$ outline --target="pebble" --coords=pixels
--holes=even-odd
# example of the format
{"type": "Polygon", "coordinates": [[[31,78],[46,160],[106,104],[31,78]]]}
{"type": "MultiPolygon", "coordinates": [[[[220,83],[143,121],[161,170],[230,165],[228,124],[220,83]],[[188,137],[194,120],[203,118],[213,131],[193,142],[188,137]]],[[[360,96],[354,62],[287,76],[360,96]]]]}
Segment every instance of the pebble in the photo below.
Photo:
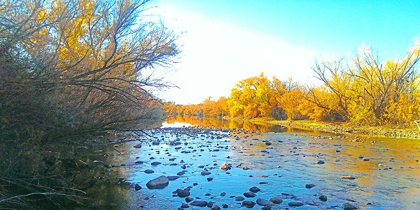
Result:
{"type": "Polygon", "coordinates": [[[243,195],[246,197],[254,197],[257,195],[255,193],[251,192],[245,192],[243,195]]]}
{"type": "Polygon", "coordinates": [[[279,204],[283,202],[284,201],[280,198],[278,197],[274,197],[270,199],[271,202],[277,204],[279,204]]]}
{"type": "Polygon", "coordinates": [[[137,191],[143,188],[138,184],[135,184],[135,190],[137,191]]]}
{"type": "Polygon", "coordinates": [[[359,209],[357,207],[349,203],[344,203],[342,206],[344,210],[352,210],[359,209]]]}
{"type": "Polygon", "coordinates": [[[155,173],[154,172],[154,171],[150,169],[146,169],[144,172],[147,174],[155,173]]]}
{"type": "Polygon", "coordinates": [[[186,209],[184,208],[189,208],[189,205],[185,203],[182,203],[181,207],[179,208],[186,209]]]}
{"type": "Polygon", "coordinates": [[[206,176],[206,175],[210,175],[212,173],[209,171],[203,171],[202,170],[201,175],[206,176]]]}
{"type": "Polygon", "coordinates": [[[254,193],[258,192],[261,190],[257,187],[252,187],[248,190],[254,193]]]}
{"type": "Polygon", "coordinates": [[[319,164],[323,164],[326,163],[322,160],[320,160],[316,163],[319,164]]]}
{"type": "Polygon", "coordinates": [[[211,208],[211,210],[220,210],[221,208],[217,205],[213,205],[211,208]]]}
{"type": "Polygon", "coordinates": [[[207,202],[205,201],[194,201],[189,204],[193,206],[206,207],[207,206],[207,202]]]}
{"type": "Polygon", "coordinates": [[[355,177],[346,175],[344,176],[340,176],[341,179],[355,179],[355,177]]]}
{"type": "Polygon", "coordinates": [[[270,204],[270,201],[266,200],[267,199],[258,198],[256,201],[257,204],[261,206],[266,206],[270,204]]]}
{"type": "Polygon", "coordinates": [[[253,208],[254,207],[256,203],[252,201],[244,201],[243,200],[242,205],[248,208],[253,208]]]}
{"type": "Polygon", "coordinates": [[[185,201],[189,203],[190,202],[194,200],[194,198],[188,197],[187,198],[186,196],[185,201]]]}
{"type": "Polygon", "coordinates": [[[168,176],[166,177],[170,180],[168,181],[172,181],[175,180],[179,178],[179,176],[168,176]]]}
{"type": "Polygon", "coordinates": [[[186,197],[190,195],[190,192],[187,190],[178,189],[177,191],[177,195],[180,197],[186,197]]]}
{"type": "Polygon", "coordinates": [[[307,184],[306,183],[305,188],[308,188],[309,189],[314,187],[316,185],[312,184],[307,184]]]}
{"type": "Polygon", "coordinates": [[[301,202],[289,202],[288,205],[294,207],[301,206],[304,204],[301,202]]]}
{"type": "Polygon", "coordinates": [[[245,200],[245,198],[241,196],[237,196],[236,198],[235,196],[235,201],[241,201],[245,200]]]}
{"type": "Polygon", "coordinates": [[[320,200],[326,202],[327,200],[327,196],[323,195],[322,194],[319,198],[320,200]]]}

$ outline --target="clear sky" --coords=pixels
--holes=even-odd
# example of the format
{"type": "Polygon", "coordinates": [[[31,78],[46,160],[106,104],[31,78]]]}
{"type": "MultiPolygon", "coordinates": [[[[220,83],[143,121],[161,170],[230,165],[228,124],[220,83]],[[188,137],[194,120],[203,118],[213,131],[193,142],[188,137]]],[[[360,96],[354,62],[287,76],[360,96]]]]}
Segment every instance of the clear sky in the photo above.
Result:
{"type": "Polygon", "coordinates": [[[166,25],[180,35],[179,44],[182,50],[178,63],[173,66],[174,71],[169,71],[165,78],[179,87],[158,94],[162,99],[180,104],[201,103],[208,95],[216,99],[221,96],[229,96],[231,90],[238,81],[264,72],[269,77],[275,76],[281,80],[291,77],[298,82],[311,85],[317,83],[311,68],[315,58],[336,58],[353,54],[364,44],[371,46],[381,60],[397,59],[404,56],[410,46],[414,45],[414,40],[420,37],[420,0],[399,1],[385,0],[328,0],[323,1],[303,0],[170,0],[156,0],[153,4],[158,6],[151,11],[160,16],[166,25]]]}

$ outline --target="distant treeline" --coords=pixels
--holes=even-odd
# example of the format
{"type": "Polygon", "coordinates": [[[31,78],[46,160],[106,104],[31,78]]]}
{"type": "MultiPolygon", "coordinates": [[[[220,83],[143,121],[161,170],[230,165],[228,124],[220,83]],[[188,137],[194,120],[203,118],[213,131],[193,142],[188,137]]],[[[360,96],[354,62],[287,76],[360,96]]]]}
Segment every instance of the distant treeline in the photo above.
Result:
{"type": "Polygon", "coordinates": [[[258,76],[248,78],[238,82],[233,88],[229,97],[221,97],[215,101],[209,96],[201,104],[183,105],[177,105],[171,102],[165,103],[164,108],[168,115],[216,117],[243,118],[247,119],[256,118],[267,118],[297,120],[308,119],[323,121],[331,121],[350,122],[356,125],[375,125],[414,126],[414,121],[420,119],[420,84],[419,75],[416,68],[419,57],[420,49],[417,45],[409,50],[405,58],[395,61],[390,60],[382,63],[372,54],[370,49],[360,49],[356,55],[348,59],[340,59],[329,61],[316,61],[312,67],[317,79],[321,81],[322,85],[314,87],[305,86],[291,80],[281,81],[274,76],[271,80],[262,73],[258,76]]]}

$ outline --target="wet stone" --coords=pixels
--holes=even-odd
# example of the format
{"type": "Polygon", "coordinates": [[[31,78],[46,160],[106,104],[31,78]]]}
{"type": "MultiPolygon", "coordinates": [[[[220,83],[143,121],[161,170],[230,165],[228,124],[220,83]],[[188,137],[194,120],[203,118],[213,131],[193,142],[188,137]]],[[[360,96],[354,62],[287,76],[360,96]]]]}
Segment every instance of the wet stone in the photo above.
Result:
{"type": "Polygon", "coordinates": [[[169,179],[165,176],[161,176],[157,178],[149,181],[146,185],[149,189],[162,189],[169,185],[169,179]]]}
{"type": "Polygon", "coordinates": [[[179,176],[168,176],[166,177],[170,180],[168,181],[173,181],[179,178],[179,176]]]}
{"type": "Polygon", "coordinates": [[[251,192],[245,192],[243,195],[246,197],[254,197],[257,195],[255,193],[251,192]]]}
{"type": "Polygon", "coordinates": [[[261,206],[266,206],[270,204],[270,201],[266,200],[267,199],[258,198],[256,201],[257,204],[261,206]]]}
{"type": "Polygon", "coordinates": [[[150,169],[146,169],[144,172],[147,174],[155,173],[154,172],[154,171],[150,169]]]}
{"type": "Polygon", "coordinates": [[[190,192],[187,190],[178,189],[177,191],[177,195],[180,197],[186,197],[190,195],[190,192]]]}
{"type": "Polygon", "coordinates": [[[206,175],[210,175],[212,173],[209,171],[203,171],[202,170],[201,175],[206,176],[206,175]]]}
{"type": "Polygon", "coordinates": [[[340,176],[341,179],[351,179],[352,180],[356,178],[352,176],[344,175],[346,176],[340,176]]]}
{"type": "Polygon", "coordinates": [[[278,197],[274,197],[270,199],[271,202],[275,204],[279,204],[283,202],[284,201],[280,198],[278,197]]]}
{"type": "Polygon", "coordinates": [[[161,164],[161,162],[159,162],[155,161],[157,162],[152,162],[151,164],[152,166],[156,166],[161,164]]]}
{"type": "Polygon", "coordinates": [[[179,208],[186,209],[184,208],[189,208],[189,205],[185,203],[182,203],[181,207],[179,208]]]}
{"type": "Polygon", "coordinates": [[[319,198],[320,200],[326,202],[327,200],[327,196],[323,195],[322,194],[319,198]]]}
{"type": "Polygon", "coordinates": [[[301,202],[289,202],[288,205],[294,207],[301,206],[304,204],[301,202]]]}
{"type": "Polygon", "coordinates": [[[323,164],[326,163],[322,160],[320,160],[316,163],[319,164],[323,164]]]}
{"type": "Polygon", "coordinates": [[[252,201],[244,201],[243,200],[242,205],[248,208],[253,208],[254,207],[256,203],[252,201]]]}
{"type": "Polygon", "coordinates": [[[307,184],[306,183],[305,188],[308,188],[309,189],[314,187],[316,185],[312,184],[307,184]]]}
{"type": "Polygon", "coordinates": [[[260,191],[261,190],[257,187],[252,187],[248,190],[254,193],[256,193],[260,191]]]}
{"type": "Polygon", "coordinates": [[[237,196],[236,198],[235,196],[235,201],[241,201],[245,200],[245,198],[241,196],[237,196]]]}
{"type": "Polygon", "coordinates": [[[359,209],[357,207],[349,203],[344,203],[342,206],[344,210],[354,210],[359,209]]]}
{"type": "Polygon", "coordinates": [[[186,196],[185,201],[189,203],[190,202],[194,200],[194,198],[188,197],[187,198],[186,196]]]}
{"type": "Polygon", "coordinates": [[[135,190],[137,191],[143,188],[138,184],[135,184],[135,190]]]}
{"type": "Polygon", "coordinates": [[[226,194],[226,192],[223,192],[219,195],[221,196],[225,196],[226,194]]]}
{"type": "Polygon", "coordinates": [[[211,210],[220,210],[221,208],[217,205],[213,205],[211,208],[211,210]]]}

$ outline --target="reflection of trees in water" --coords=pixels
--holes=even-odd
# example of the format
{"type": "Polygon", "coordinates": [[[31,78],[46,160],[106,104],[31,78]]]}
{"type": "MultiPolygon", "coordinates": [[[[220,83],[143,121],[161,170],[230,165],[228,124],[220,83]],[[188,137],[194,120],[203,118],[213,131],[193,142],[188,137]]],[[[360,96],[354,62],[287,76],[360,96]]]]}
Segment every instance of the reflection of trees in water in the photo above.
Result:
{"type": "Polygon", "coordinates": [[[196,125],[208,127],[213,127],[227,129],[241,129],[258,131],[265,132],[283,132],[287,130],[286,128],[281,126],[268,124],[262,122],[254,123],[247,121],[227,120],[223,120],[219,118],[203,118],[187,116],[178,116],[174,117],[171,117],[164,120],[169,123],[181,122],[182,123],[188,123],[192,125],[196,125]]]}

